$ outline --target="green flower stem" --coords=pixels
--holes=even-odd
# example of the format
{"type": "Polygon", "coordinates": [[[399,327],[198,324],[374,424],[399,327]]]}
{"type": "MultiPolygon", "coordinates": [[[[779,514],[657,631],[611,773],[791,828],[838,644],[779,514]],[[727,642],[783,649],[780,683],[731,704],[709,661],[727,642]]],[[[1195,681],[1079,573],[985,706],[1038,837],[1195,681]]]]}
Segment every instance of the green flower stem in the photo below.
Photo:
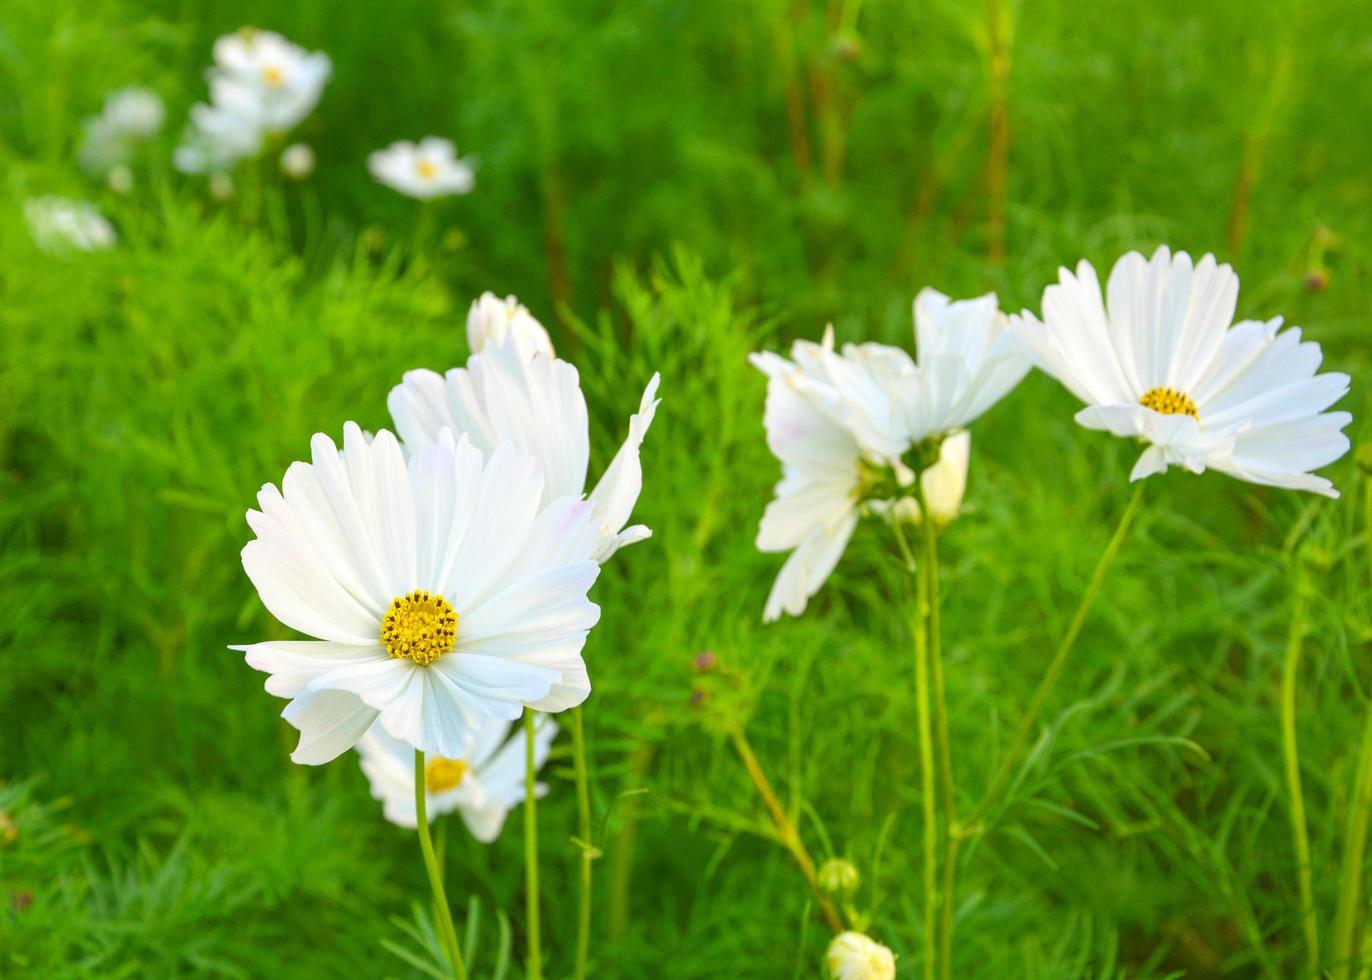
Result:
{"type": "Polygon", "coordinates": [[[583,717],[581,707],[571,709],[575,774],[577,791],[580,870],[579,908],[574,980],[585,980],[589,955],[590,931],[592,909],[592,864],[597,855],[593,847],[591,812],[583,717]]]}
{"type": "Polygon", "coordinates": [[[1083,593],[1069,626],[1026,712],[1022,718],[1013,741],[991,783],[990,788],[965,825],[954,829],[959,836],[976,833],[998,799],[1027,748],[1039,715],[1059,676],[1103,583],[1106,573],[1116,556],[1141,505],[1144,483],[1140,480],[1083,593]]]}
{"type": "Polygon", "coordinates": [[[525,835],[527,955],[526,973],[528,980],[542,980],[542,965],[539,896],[538,843],[537,828],[534,711],[526,707],[524,714],[524,727],[526,743],[525,806],[524,821],[525,835]]]}
{"type": "Polygon", "coordinates": [[[426,809],[425,758],[423,751],[415,750],[415,799],[417,824],[421,850],[433,895],[436,911],[437,928],[440,940],[450,961],[456,980],[466,980],[467,975],[451,913],[444,889],[442,875],[431,838],[426,809]]]}
{"type": "Polygon", "coordinates": [[[1347,980],[1359,954],[1357,930],[1361,901],[1361,885],[1363,881],[1369,816],[1372,812],[1372,701],[1368,705],[1344,839],[1344,858],[1334,930],[1334,952],[1333,975],[1336,980],[1347,980]]]}
{"type": "Polygon", "coordinates": [[[1289,800],[1292,837],[1296,856],[1301,920],[1306,945],[1308,976],[1318,976],[1320,958],[1318,928],[1313,900],[1312,874],[1307,823],[1301,781],[1296,728],[1296,695],[1303,642],[1307,627],[1307,606],[1306,585],[1302,573],[1297,571],[1296,594],[1282,676],[1280,713],[1283,758],[1289,800]]]}
{"type": "Polygon", "coordinates": [[[923,812],[923,907],[925,944],[924,975],[927,980],[934,980],[936,964],[937,850],[937,803],[935,795],[935,774],[929,675],[930,665],[927,598],[928,592],[928,561],[919,563],[917,570],[916,614],[912,621],[915,643],[915,677],[919,750],[921,763],[921,796],[923,812]]]}

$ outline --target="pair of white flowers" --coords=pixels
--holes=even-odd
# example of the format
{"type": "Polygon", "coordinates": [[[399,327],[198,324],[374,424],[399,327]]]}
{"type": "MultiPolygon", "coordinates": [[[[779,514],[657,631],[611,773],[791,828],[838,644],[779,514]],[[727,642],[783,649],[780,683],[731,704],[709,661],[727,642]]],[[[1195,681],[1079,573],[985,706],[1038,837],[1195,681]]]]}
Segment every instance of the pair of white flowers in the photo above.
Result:
{"type": "MultiPolygon", "coordinates": [[[[581,650],[600,610],[587,596],[601,565],[620,547],[650,536],[646,526],[626,526],[643,482],[638,452],[656,410],[657,375],[649,383],[622,446],[590,493],[585,493],[589,454],[588,412],[576,368],[555,356],[546,331],[514,298],[502,301],[487,293],[473,307],[467,323],[472,353],[465,366],[447,372],[411,371],[387,399],[399,438],[385,430],[371,437],[353,423],[345,424],[343,448],[321,433],[311,441],[312,462],[291,464],[279,488],[267,484],[247,517],[256,537],[243,550],[243,564],[267,608],[285,625],[316,639],[272,641],[240,647],[250,665],[269,674],[267,691],[290,700],[282,715],[301,732],[294,761],[323,764],[358,744],[369,730],[376,760],[397,742],[477,776],[488,760],[494,782],[484,797],[504,807],[513,766],[490,733],[530,708],[554,713],[584,702],[592,687],[581,650]]],[[[374,791],[384,796],[381,760],[370,763],[374,791]]],[[[434,799],[437,811],[445,805],[441,778],[434,799]]]]}
{"type": "Polygon", "coordinates": [[[185,173],[223,174],[241,160],[258,155],[266,138],[287,133],[301,123],[315,108],[332,74],[332,63],[324,52],[309,52],[274,32],[246,28],[216,40],[213,49],[214,66],[207,73],[210,101],[192,106],[188,130],[174,157],[175,166],[185,173]]]}
{"type": "Polygon", "coordinates": [[[82,166],[89,171],[106,177],[111,188],[121,193],[129,192],[133,184],[131,164],[140,147],[152,141],[161,131],[165,118],[165,106],[157,93],[147,88],[132,86],[113,91],[107,95],[101,113],[85,121],[78,157],[82,166]]]}
{"type": "Polygon", "coordinates": [[[117,240],[116,232],[108,220],[92,204],[54,196],[31,198],[24,205],[25,218],[35,242],[41,250],[53,254],[101,251],[111,248],[117,240]]]}
{"type": "Polygon", "coordinates": [[[1347,452],[1349,413],[1326,411],[1348,391],[1349,377],[1340,373],[1317,374],[1323,357],[1318,344],[1302,341],[1299,327],[1281,331],[1282,319],[1234,322],[1239,278],[1208,254],[1198,262],[1163,246],[1149,259],[1131,252],[1115,263],[1103,294],[1093,266],[1084,261],[1044,290],[1041,321],[1029,312],[1007,317],[998,310],[995,294],[956,303],[928,288],[914,302],[918,362],[901,349],[878,344],[849,345],[836,352],[830,332],[821,345],[797,341],[790,360],[765,352],[753,360],[769,377],[765,422],[769,446],[783,464],[783,477],[762,521],[756,544],[762,551],[790,551],[766,604],[765,619],[800,614],[838,562],[864,508],[898,519],[919,519],[908,498],[917,469],[934,519],[947,522],[956,512],[965,483],[968,449],[965,427],[1011,390],[1033,365],[1057,379],[1086,405],[1075,417],[1081,426],[1139,439],[1146,445],[1130,477],[1134,481],[1178,466],[1197,474],[1211,468],[1254,483],[1338,496],[1329,480],[1311,473],[1347,452]],[[901,498],[880,497],[881,486],[895,486],[901,498]],[[901,458],[913,449],[924,458],[908,464],[901,458]]]}

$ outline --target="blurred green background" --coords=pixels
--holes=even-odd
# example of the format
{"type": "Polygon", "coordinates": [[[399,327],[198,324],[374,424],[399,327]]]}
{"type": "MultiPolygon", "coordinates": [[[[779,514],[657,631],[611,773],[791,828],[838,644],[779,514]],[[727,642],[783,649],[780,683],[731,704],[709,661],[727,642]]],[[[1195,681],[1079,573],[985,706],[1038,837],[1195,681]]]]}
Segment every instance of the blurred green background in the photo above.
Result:
{"type": "MultiPolygon", "coordinates": [[[[466,306],[482,290],[518,293],[580,369],[592,412],[594,473],[606,463],[651,371],[663,372],[663,404],[644,451],[646,485],[637,513],[657,534],[614,560],[595,589],[605,615],[586,648],[596,690],[587,707],[597,833],[593,977],[815,977],[828,936],[723,731],[740,723],[815,855],[847,855],[864,875],[856,905],[913,976],[922,962],[918,776],[909,641],[894,602],[902,577],[879,526],[867,525],[804,619],[762,627],[761,606],[780,559],[755,553],[751,539],[778,472],[761,429],[764,384],[744,356],[835,325],[841,339],[910,343],[910,301],[928,283],[959,297],[996,289],[1005,309],[1034,308],[1058,265],[1166,244],[1233,263],[1241,278],[1240,317],[1285,316],[1325,346],[1327,367],[1353,373],[1354,453],[1327,471],[1345,495],[1338,503],[1177,472],[1150,481],[1144,514],[1106,585],[1011,798],[962,856],[954,977],[1300,977],[1305,959],[1277,726],[1277,683],[1296,597],[1309,596],[1298,713],[1319,927],[1327,944],[1345,860],[1353,767],[1368,705],[1370,486],[1355,463],[1366,428],[1372,255],[1372,13],[1366,3],[874,3],[785,0],[271,3],[6,0],[0,8],[0,977],[425,976],[424,881],[413,836],[385,823],[352,757],[312,770],[288,762],[295,735],[230,643],[277,635],[238,564],[254,492],[305,453],[311,432],[388,425],[384,396],[405,369],[459,364],[466,306]],[[292,183],[269,155],[236,171],[239,194],[223,205],[168,163],[217,36],[250,23],[332,57],[336,71],[319,107],[298,133],[319,155],[313,179],[292,183]],[[150,85],[168,102],[168,125],[119,196],[76,166],[80,124],[114,87],[150,85]],[[480,159],[475,192],[423,209],[368,178],[369,150],[432,132],[480,159]],[[119,230],[114,250],[54,257],[34,247],[22,201],[46,193],[93,200],[119,230]],[[728,684],[691,670],[698,650],[715,650],[728,684]]],[[[975,426],[968,507],[943,542],[948,697],[961,805],[978,800],[1126,498],[1133,447],[1072,424],[1073,401],[1038,374],[975,426]]],[[[476,901],[476,976],[496,976],[502,939],[523,950],[519,811],[492,847],[448,834],[449,889],[466,924],[476,901]]],[[[577,857],[570,759],[560,743],[540,816],[549,976],[571,973],[577,857]]]]}

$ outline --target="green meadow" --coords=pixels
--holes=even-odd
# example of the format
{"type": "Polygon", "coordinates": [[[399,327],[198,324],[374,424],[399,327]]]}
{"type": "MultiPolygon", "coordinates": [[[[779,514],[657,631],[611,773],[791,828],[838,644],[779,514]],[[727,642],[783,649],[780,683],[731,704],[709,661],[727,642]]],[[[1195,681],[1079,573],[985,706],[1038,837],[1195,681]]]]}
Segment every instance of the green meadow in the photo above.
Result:
{"type": "MultiPolygon", "coordinates": [[[[762,624],[763,603],[784,557],[755,550],[758,522],[780,473],[761,424],[766,381],[746,355],[822,334],[912,347],[911,300],[927,284],[960,298],[995,290],[1005,311],[1039,310],[1043,287],[1083,257],[1103,272],[1128,249],[1212,252],[1240,275],[1239,318],[1284,317],[1324,347],[1326,369],[1351,374],[1352,451],[1328,469],[1338,501],[1175,469],[1155,478],[1006,791],[958,852],[952,978],[1365,978],[1372,969],[1372,882],[1364,851],[1372,753],[1372,363],[1372,11],[1360,0],[1127,4],[845,0],[240,2],[5,0],[0,6],[0,977],[446,977],[415,835],[386,822],[352,753],[320,768],[290,762],[297,734],[232,644],[292,635],[266,612],[239,562],[255,492],[308,454],[310,435],[390,426],[385,397],[406,370],[463,364],[467,306],[484,291],[518,294],[580,373],[590,411],[593,475],[609,463],[649,376],[660,370],[662,403],[643,447],[644,488],[633,517],[655,533],[607,563],[591,594],[603,612],[584,649],[595,691],[584,706],[593,839],[582,838],[568,734],[555,743],[538,812],[545,976],[572,977],[583,853],[594,871],[589,976],[611,978],[817,978],[831,933],[791,851],[852,861],[862,881],[843,916],[896,952],[900,977],[918,977],[934,944],[923,919],[922,799],[907,572],[884,525],[868,519],[803,617],[762,624]],[[236,167],[229,201],[170,164],[216,37],[250,23],[330,55],[334,72],[318,107],[290,138],[314,147],[316,172],[301,182],[279,172],[279,145],[236,167]],[[133,189],[117,194],[77,164],[82,125],[112,89],[137,83],[162,95],[168,123],[133,165],[133,189]],[[368,152],[430,133],[477,159],[472,193],[422,204],[374,182],[368,152]],[[110,250],[48,254],[34,244],[23,202],[47,194],[91,201],[118,231],[110,250]],[[1293,694],[1308,860],[1296,848],[1281,725],[1283,692],[1293,694]],[[744,757],[769,781],[791,839],[759,793],[744,757]]],[[[1128,499],[1137,445],[1073,423],[1079,402],[1036,371],[974,426],[965,509],[940,539],[944,681],[958,810],[981,801],[1128,499]]],[[[496,843],[478,844],[454,817],[441,822],[448,890],[473,978],[525,977],[524,813],[516,807],[496,843]]]]}

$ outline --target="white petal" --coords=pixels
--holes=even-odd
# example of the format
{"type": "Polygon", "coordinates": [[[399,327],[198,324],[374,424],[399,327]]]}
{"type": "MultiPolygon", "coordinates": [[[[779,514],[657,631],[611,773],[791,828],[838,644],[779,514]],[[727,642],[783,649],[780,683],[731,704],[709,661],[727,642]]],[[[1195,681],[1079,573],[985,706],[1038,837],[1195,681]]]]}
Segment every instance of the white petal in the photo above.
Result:
{"type": "Polygon", "coordinates": [[[324,690],[305,693],[292,700],[282,712],[282,717],[301,732],[300,739],[291,759],[298,764],[317,765],[331,761],[356,744],[377,716],[377,712],[355,696],[342,691],[324,690]]]}

